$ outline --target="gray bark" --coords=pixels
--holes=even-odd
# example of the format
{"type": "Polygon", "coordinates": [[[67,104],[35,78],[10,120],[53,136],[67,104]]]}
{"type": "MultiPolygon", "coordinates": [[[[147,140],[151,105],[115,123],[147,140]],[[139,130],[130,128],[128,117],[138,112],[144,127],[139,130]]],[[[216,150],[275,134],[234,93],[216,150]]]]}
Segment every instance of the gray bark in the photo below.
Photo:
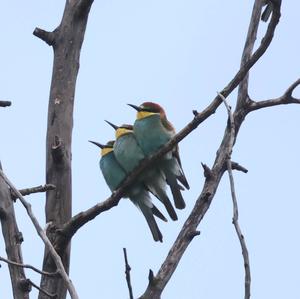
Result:
{"type": "MultiPolygon", "coordinates": [[[[23,263],[21,249],[21,244],[23,240],[22,235],[18,229],[14,210],[13,201],[11,197],[10,191],[7,185],[4,181],[0,175],[0,217],[2,232],[4,239],[6,250],[7,255],[7,259],[19,263],[23,263]]],[[[26,279],[25,274],[23,268],[12,265],[8,265],[11,279],[13,294],[14,299],[28,299],[31,286],[26,279]]],[[[2,168],[0,162],[0,170],[2,168]]]]}
{"type": "MultiPolygon", "coordinates": [[[[85,32],[89,11],[93,1],[91,0],[76,0],[72,1],[66,1],[65,9],[61,23],[53,32],[49,32],[36,28],[34,34],[53,47],[54,53],[54,60],[48,110],[48,121],[46,145],[46,183],[56,185],[56,191],[47,192],[46,201],[46,223],[52,222],[52,227],[56,227],[62,225],[71,218],[72,196],[71,165],[71,148],[73,121],[73,112],[76,81],[79,67],[80,52],[85,32]]],[[[66,287],[61,278],[42,276],[40,287],[50,293],[57,294],[57,297],[61,299],[66,297],[66,287]]],[[[53,272],[57,269],[47,249],[45,251],[43,265],[43,270],[49,272],[53,272]]],[[[66,271],[69,272],[70,254],[70,244],[58,252],[62,259],[66,271]]],[[[55,246],[56,232],[51,233],[51,228],[47,234],[55,246]]],[[[39,293],[39,299],[49,299],[43,293],[39,293]]]]}

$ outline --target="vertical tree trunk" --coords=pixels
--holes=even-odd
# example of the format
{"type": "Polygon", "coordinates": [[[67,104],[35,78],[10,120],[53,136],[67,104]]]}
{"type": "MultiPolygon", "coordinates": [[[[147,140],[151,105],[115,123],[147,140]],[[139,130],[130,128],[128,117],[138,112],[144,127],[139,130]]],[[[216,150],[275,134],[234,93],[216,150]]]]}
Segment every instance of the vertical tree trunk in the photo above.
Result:
{"type": "MultiPolygon", "coordinates": [[[[48,121],[46,147],[46,182],[56,185],[56,190],[51,192],[47,192],[46,203],[46,223],[52,222],[53,226],[58,226],[68,221],[71,217],[72,195],[71,166],[71,150],[74,98],[76,82],[79,66],[80,51],[84,37],[89,11],[93,1],[91,0],[68,0],[66,4],[61,24],[52,32],[46,32],[40,29],[36,28],[34,34],[42,39],[54,48],[54,61],[52,78],[48,110],[48,121]]],[[[61,299],[66,297],[66,288],[63,282],[60,278],[56,278],[43,276],[41,282],[41,288],[53,294],[57,294],[57,298],[61,299]]],[[[43,270],[51,272],[56,271],[55,266],[49,252],[45,250],[43,265],[43,270]]],[[[69,271],[70,253],[70,244],[59,253],[67,272],[69,271]]],[[[49,298],[40,292],[39,299],[49,298]]],[[[55,245],[55,234],[49,236],[55,245]]]]}
{"type": "MultiPolygon", "coordinates": [[[[6,248],[7,258],[12,261],[19,263],[23,263],[21,249],[21,244],[23,240],[22,235],[19,231],[16,221],[13,203],[11,196],[10,191],[7,185],[4,181],[0,175],[0,217],[2,232],[4,239],[6,248]]],[[[11,265],[9,265],[9,270],[11,279],[13,294],[14,299],[29,299],[30,284],[27,282],[23,268],[11,265]]],[[[0,170],[2,168],[0,162],[0,170]]]]}

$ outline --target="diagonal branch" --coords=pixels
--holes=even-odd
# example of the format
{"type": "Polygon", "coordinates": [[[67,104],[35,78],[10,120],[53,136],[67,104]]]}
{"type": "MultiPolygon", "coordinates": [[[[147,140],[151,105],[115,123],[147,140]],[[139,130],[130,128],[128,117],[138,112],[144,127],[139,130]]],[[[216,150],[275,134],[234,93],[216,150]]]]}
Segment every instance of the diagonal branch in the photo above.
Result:
{"type": "Polygon", "coordinates": [[[278,98],[261,101],[255,102],[257,101],[251,101],[248,106],[247,108],[249,112],[260,109],[264,108],[269,107],[286,104],[290,104],[294,103],[296,104],[300,104],[300,99],[295,98],[292,94],[295,89],[300,85],[300,79],[298,79],[289,87],[288,88],[282,96],[278,98]]]}
{"type": "Polygon", "coordinates": [[[66,284],[72,299],[77,299],[79,298],[74,287],[72,282],[68,276],[65,270],[60,257],[57,253],[54,248],[43,229],[42,228],[39,223],[32,211],[31,206],[24,198],[18,190],[10,181],[6,176],[2,170],[0,168],[0,175],[6,183],[13,191],[18,197],[25,208],[38,234],[43,241],[50,253],[62,278],[66,284]]]}
{"type": "MultiPolygon", "coordinates": [[[[192,211],[183,226],[177,238],[157,274],[151,279],[145,292],[140,298],[147,299],[159,299],[165,287],[175,270],[180,260],[192,239],[195,231],[209,208],[224,172],[226,168],[224,168],[228,159],[228,153],[232,143],[231,130],[227,125],[223,139],[219,148],[217,154],[214,164],[211,170],[212,175],[206,178],[202,191],[196,202],[192,211]]],[[[267,31],[259,47],[249,59],[249,60],[242,64],[241,69],[227,87],[222,90],[221,93],[225,98],[229,95],[233,86],[236,86],[236,79],[239,78],[238,83],[237,84],[241,82],[251,67],[263,54],[271,43],[275,29],[279,21],[281,1],[278,1],[274,7],[274,9],[271,20],[268,26],[267,31]],[[245,68],[248,71],[244,72],[245,68]]],[[[240,117],[236,119],[235,127],[238,129],[245,118],[240,117]]],[[[249,27],[255,27],[254,18],[252,18],[249,27]]],[[[222,101],[219,95],[216,99],[218,106],[222,101]]],[[[235,139],[238,133],[236,129],[234,139],[235,139]]],[[[259,18],[255,18],[255,22],[259,22],[259,18]]],[[[261,9],[257,13],[261,14],[261,9]]],[[[214,102],[210,105],[214,105],[214,102]]]]}
{"type": "Polygon", "coordinates": [[[56,276],[60,274],[57,272],[51,273],[43,271],[42,271],[31,265],[19,263],[6,259],[2,257],[0,257],[0,261],[4,262],[8,264],[23,268],[27,268],[32,270],[40,274],[50,276],[56,276]]]}
{"type": "MultiPolygon", "coordinates": [[[[2,231],[3,239],[4,240],[7,257],[8,259],[19,263],[23,263],[21,247],[21,244],[23,240],[22,235],[18,228],[14,207],[9,188],[8,187],[4,180],[0,176],[0,219],[2,231]]],[[[25,272],[23,268],[16,267],[9,265],[9,270],[11,281],[13,296],[16,299],[29,299],[29,295],[30,289],[27,287],[21,287],[21,282],[26,281],[26,277],[25,272]]],[[[0,163],[0,169],[2,169],[1,162],[0,163]]]]}
{"type": "MultiPolygon", "coordinates": [[[[195,116],[193,120],[189,123],[164,146],[158,152],[151,156],[146,158],[126,179],[123,183],[109,198],[102,202],[97,204],[89,209],[74,216],[66,223],[62,227],[59,231],[57,242],[58,249],[59,248],[66,246],[78,229],[97,216],[101,213],[110,209],[118,204],[122,195],[126,192],[126,188],[134,181],[143,170],[166,153],[194,130],[204,121],[215,112],[222,102],[219,96],[216,96],[210,104],[200,113],[194,113],[195,116]]],[[[280,15],[280,5],[274,6],[274,11],[265,35],[259,47],[246,63],[244,63],[234,77],[221,92],[225,98],[235,89],[244,78],[250,69],[265,52],[272,40],[275,29],[279,21],[280,15]]],[[[250,26],[254,26],[252,23],[250,26]]]]}
{"type": "MultiPolygon", "coordinates": [[[[45,192],[53,190],[55,190],[55,185],[51,184],[44,184],[46,185],[42,185],[34,187],[29,188],[21,189],[18,191],[24,196],[26,196],[35,193],[45,192]]],[[[12,199],[14,200],[19,197],[18,196],[12,192],[11,193],[12,199]]]]}
{"type": "Polygon", "coordinates": [[[47,296],[47,297],[57,299],[57,295],[55,294],[51,294],[45,290],[41,288],[29,279],[27,281],[35,288],[40,292],[47,296]]]}

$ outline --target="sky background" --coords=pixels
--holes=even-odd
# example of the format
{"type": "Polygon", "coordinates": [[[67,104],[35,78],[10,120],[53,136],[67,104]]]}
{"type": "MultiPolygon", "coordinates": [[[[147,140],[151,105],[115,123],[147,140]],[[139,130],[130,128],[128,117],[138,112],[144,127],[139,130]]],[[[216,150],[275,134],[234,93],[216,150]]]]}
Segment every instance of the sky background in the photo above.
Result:
{"type": "MultiPolygon", "coordinates": [[[[134,122],[135,112],[126,103],[138,104],[147,100],[159,102],[166,110],[169,118],[178,131],[193,118],[192,109],[203,110],[232,78],[238,69],[252,8],[253,1],[207,1],[187,0],[143,1],[139,0],[117,1],[101,0],[94,3],[91,10],[82,51],[75,102],[73,138],[73,214],[78,213],[107,198],[111,194],[99,171],[99,151],[87,141],[96,140],[103,143],[114,137],[114,131],[102,120],[107,119],[117,124],[134,122]]],[[[240,223],[248,245],[252,273],[252,298],[300,298],[299,280],[300,252],[299,230],[300,192],[300,145],[299,132],[300,106],[291,105],[270,108],[252,113],[245,119],[231,157],[249,170],[248,174],[234,172],[240,215],[240,223]]],[[[72,240],[71,277],[81,298],[128,298],[122,248],[127,248],[135,297],[142,294],[147,286],[149,268],[156,273],[192,208],[204,182],[201,161],[211,166],[223,135],[227,119],[226,108],[220,107],[216,113],[179,144],[183,166],[191,187],[184,195],[187,205],[186,210],[178,211],[179,222],[158,223],[165,238],[162,244],[154,242],[141,213],[127,200],[122,200],[118,206],[102,214],[79,231],[72,240]]],[[[1,44],[0,53],[0,99],[11,100],[13,104],[10,108],[0,109],[1,162],[6,173],[19,189],[45,183],[45,141],[48,100],[53,58],[52,49],[31,34],[36,26],[51,31],[60,23],[65,1],[11,1],[1,1],[0,9],[1,44]]],[[[201,235],[193,240],[163,293],[163,299],[226,298],[244,298],[244,270],[240,246],[232,222],[232,205],[228,178],[225,174],[210,208],[199,228],[201,235]]],[[[281,20],[270,48],[250,73],[250,96],[256,101],[280,96],[290,84],[300,77],[300,4],[298,0],[283,1],[281,20]]],[[[25,240],[22,246],[24,262],[42,268],[43,246],[22,206],[17,201],[15,205],[19,228],[25,240]]],[[[27,196],[42,226],[45,226],[44,210],[45,194],[27,196]]],[[[0,270],[0,298],[12,298],[7,266],[3,264],[0,270]]],[[[39,284],[39,276],[26,269],[27,277],[39,284]]],[[[257,45],[266,29],[266,24],[261,23],[257,45]]],[[[0,237],[0,256],[6,256],[4,243],[0,237]]],[[[227,99],[234,107],[236,92],[227,99]]],[[[294,93],[300,97],[300,87],[294,93]]],[[[33,289],[32,298],[38,293],[33,289]]]]}

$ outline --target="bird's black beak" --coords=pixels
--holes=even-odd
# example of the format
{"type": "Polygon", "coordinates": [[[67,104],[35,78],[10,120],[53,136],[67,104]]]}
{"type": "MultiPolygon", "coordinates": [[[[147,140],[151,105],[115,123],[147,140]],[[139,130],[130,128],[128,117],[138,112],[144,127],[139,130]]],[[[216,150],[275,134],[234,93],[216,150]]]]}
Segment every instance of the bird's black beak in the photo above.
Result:
{"type": "Polygon", "coordinates": [[[89,142],[101,148],[102,150],[105,146],[97,142],[93,141],[88,140],[90,141],[89,142]]]}
{"type": "Polygon", "coordinates": [[[129,106],[133,108],[138,111],[138,112],[142,110],[140,107],[132,104],[126,104],[129,106]]]}
{"type": "Polygon", "coordinates": [[[106,120],[104,121],[107,123],[116,130],[119,128],[119,127],[106,120]]]}

